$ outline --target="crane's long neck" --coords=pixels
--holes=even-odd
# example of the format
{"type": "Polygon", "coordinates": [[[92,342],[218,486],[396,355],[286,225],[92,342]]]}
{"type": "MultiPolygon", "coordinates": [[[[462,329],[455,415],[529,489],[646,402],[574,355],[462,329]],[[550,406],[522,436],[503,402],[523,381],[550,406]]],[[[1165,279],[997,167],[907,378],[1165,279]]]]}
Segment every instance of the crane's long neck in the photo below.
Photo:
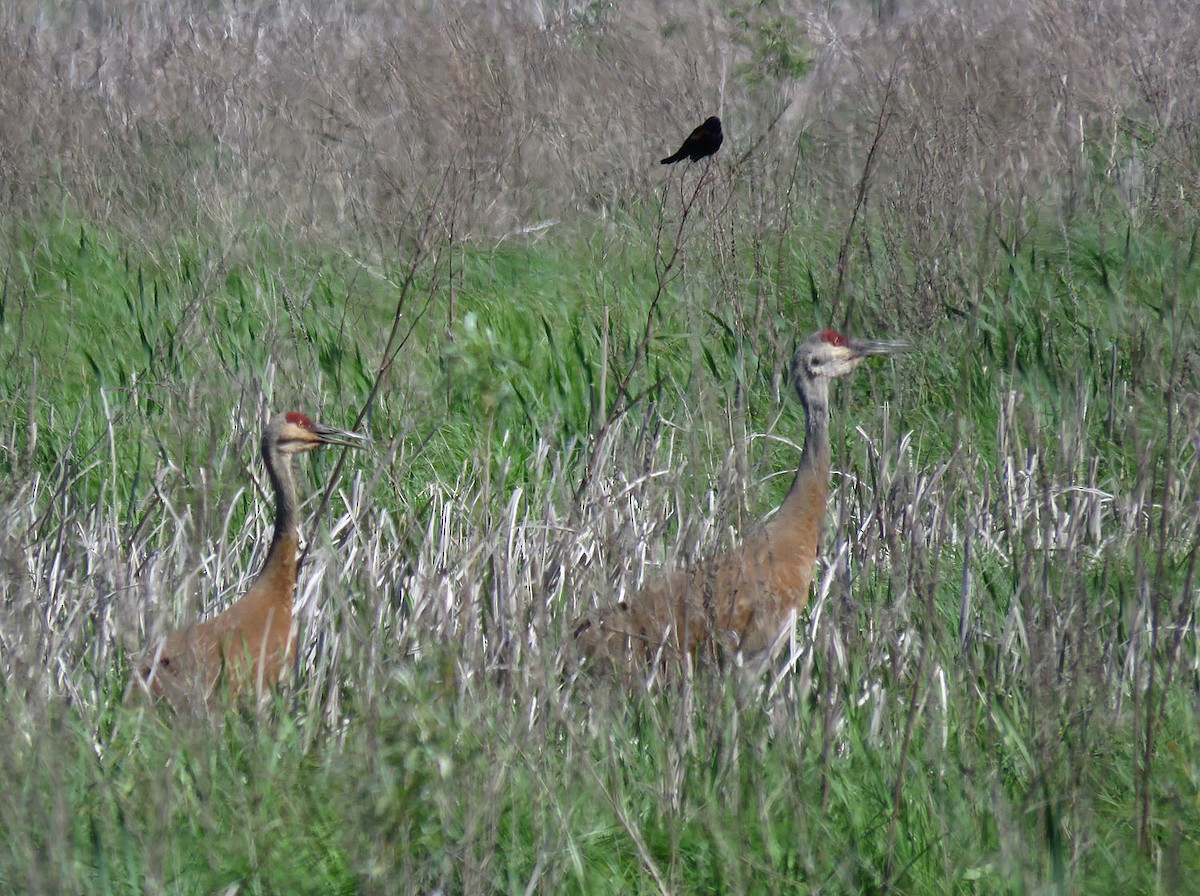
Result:
{"type": "Polygon", "coordinates": [[[829,382],[828,378],[820,377],[806,383],[798,390],[806,415],[805,439],[796,475],[777,516],[782,521],[797,521],[798,514],[813,517],[818,525],[823,516],[829,489],[830,457],[830,445],[828,428],[829,414],[828,406],[829,382]]]}
{"type": "Polygon", "coordinates": [[[291,464],[291,456],[278,451],[264,441],[262,455],[274,491],[276,504],[276,515],[273,535],[270,547],[263,569],[258,576],[260,580],[282,575],[282,585],[290,600],[296,574],[296,556],[298,541],[296,495],[291,464]]]}

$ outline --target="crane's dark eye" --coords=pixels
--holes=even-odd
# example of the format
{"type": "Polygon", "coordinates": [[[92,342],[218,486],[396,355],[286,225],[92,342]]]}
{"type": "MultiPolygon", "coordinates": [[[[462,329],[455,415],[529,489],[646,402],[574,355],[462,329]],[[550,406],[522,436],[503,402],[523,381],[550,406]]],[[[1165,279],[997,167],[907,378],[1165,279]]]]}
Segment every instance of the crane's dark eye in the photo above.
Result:
{"type": "Polygon", "coordinates": [[[170,657],[162,657],[159,662],[160,666],[164,668],[169,667],[170,663],[170,657]]]}

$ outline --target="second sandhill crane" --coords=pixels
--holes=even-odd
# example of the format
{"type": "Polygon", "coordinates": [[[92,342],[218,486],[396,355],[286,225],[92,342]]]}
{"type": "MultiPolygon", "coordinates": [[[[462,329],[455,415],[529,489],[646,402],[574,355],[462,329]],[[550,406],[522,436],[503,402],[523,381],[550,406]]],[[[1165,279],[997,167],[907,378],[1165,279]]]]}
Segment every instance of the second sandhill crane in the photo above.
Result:
{"type": "Polygon", "coordinates": [[[792,379],[806,414],[805,440],[795,478],[781,506],[760,533],[732,549],[652,581],[627,599],[584,615],[573,626],[576,648],[585,663],[610,668],[630,677],[649,670],[653,662],[740,656],[751,659],[764,655],[791,619],[805,606],[819,545],[830,480],[829,395],[832,380],[849,374],[868,357],[907,351],[908,344],[849,338],[831,329],[811,335],[793,354],[792,379]]]}
{"type": "Polygon", "coordinates": [[[135,686],[166,699],[178,708],[210,707],[219,693],[232,700],[249,688],[259,696],[279,682],[293,652],[292,612],[297,570],[298,516],[291,456],[327,445],[359,446],[363,436],[319,424],[300,412],[277,414],[266,427],[261,440],[262,457],[275,495],[276,515],[272,540],[263,567],[245,594],[220,614],[174,632],[150,646],[136,670],[135,686]]]}

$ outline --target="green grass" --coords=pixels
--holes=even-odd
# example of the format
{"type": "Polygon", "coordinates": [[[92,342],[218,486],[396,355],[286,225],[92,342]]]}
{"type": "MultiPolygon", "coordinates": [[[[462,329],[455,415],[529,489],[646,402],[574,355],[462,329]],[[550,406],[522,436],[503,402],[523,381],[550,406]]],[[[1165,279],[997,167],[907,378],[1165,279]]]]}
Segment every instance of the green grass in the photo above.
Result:
{"type": "Polygon", "coordinates": [[[452,320],[443,283],[394,376],[404,395],[384,395],[371,421],[380,453],[350,460],[369,491],[330,516],[350,511],[351,528],[331,544],[313,524],[325,577],[302,624],[308,652],[298,686],[261,713],[234,713],[209,727],[120,706],[128,623],[189,613],[145,604],[143,581],[183,598],[200,583],[201,605],[222,604],[254,566],[268,514],[244,480],[253,458],[258,383],[275,383],[274,404],[299,402],[343,423],[367,392],[379,341],[357,339],[387,314],[383,296],[337,259],[292,258],[290,275],[247,262],[207,268],[172,249],[122,249],[116,236],[76,222],[29,232],[5,310],[5,348],[38,361],[5,367],[6,417],[13,422],[8,536],[34,551],[31,579],[9,576],[9,631],[32,630],[26,612],[49,612],[51,631],[27,640],[2,695],[7,844],[0,884],[13,891],[332,892],[749,892],[1153,892],[1197,874],[1195,832],[1200,806],[1193,632],[1151,646],[1141,631],[1154,600],[1165,620],[1188,617],[1195,516],[1179,505],[1196,479],[1189,424],[1165,398],[1190,388],[1195,336],[1161,324],[1193,321],[1187,251],[1154,228],[1129,233],[1127,250],[1097,266],[1096,231],[1044,235],[1012,257],[1005,275],[972,299],[978,344],[970,352],[934,349],[959,325],[949,319],[921,337],[918,354],[870,369],[840,387],[834,421],[839,470],[828,546],[847,546],[849,579],[836,576],[793,669],[766,695],[748,680],[699,680],[627,698],[604,683],[562,684],[556,650],[569,615],[636,571],[632,534],[652,520],[650,560],[726,539],[713,525],[743,513],[708,489],[748,468],[749,519],[770,508],[783,488],[795,449],[779,440],[730,441],[731,433],[772,431],[794,441],[801,422],[793,401],[771,397],[771,369],[783,363],[692,306],[712,297],[671,292],[652,328],[654,394],[619,424],[601,479],[629,478],[636,506],[592,492],[574,529],[569,496],[606,408],[596,365],[630,365],[646,310],[647,281],[622,273],[645,249],[602,250],[570,234],[549,245],[463,251],[452,320]],[[1138,776],[1147,696],[1155,701],[1149,856],[1138,853],[1138,776]],[[958,642],[963,562],[974,582],[965,649],[958,642]],[[112,527],[89,560],[70,531],[112,527]],[[49,545],[68,569],[55,581],[36,546],[49,545]],[[236,382],[246,404],[231,417],[223,391],[236,382]],[[377,468],[393,432],[401,438],[393,467],[377,468]],[[637,477],[684,460],[672,477],[637,477]]]}
{"type": "MultiPolygon", "coordinates": [[[[493,690],[450,692],[420,665],[392,676],[380,710],[356,715],[341,746],[326,735],[309,744],[282,704],[265,717],[231,716],[214,729],[166,727],[161,720],[127,715],[98,758],[76,715],[57,708],[36,721],[60,739],[51,749],[12,752],[6,765],[26,781],[9,811],[26,819],[9,842],[7,867],[42,873],[43,885],[92,892],[210,892],[236,882],[244,891],[310,893],[447,890],[523,892],[528,883],[566,893],[654,891],[656,876],[673,892],[876,891],[884,866],[897,753],[891,738],[869,737],[871,708],[850,711],[830,731],[818,708],[789,701],[769,703],[719,687],[700,687],[692,696],[704,709],[681,709],[664,695],[624,703],[578,693],[601,706],[555,713],[533,724],[493,690]],[[835,738],[833,756],[822,756],[821,742],[835,738]]],[[[1039,768],[1017,708],[994,705],[919,726],[910,750],[893,859],[895,885],[904,891],[997,892],[1063,888],[1068,871],[1083,887],[1153,889],[1155,868],[1138,860],[1129,818],[1130,757],[1120,745],[1127,720],[1109,719],[1091,737],[1107,746],[1075,769],[1039,768]],[[1088,827],[1067,830],[1072,795],[1089,793],[1088,827]]],[[[1181,874],[1196,874],[1192,827],[1197,791],[1195,716],[1189,706],[1165,717],[1163,731],[1170,745],[1160,778],[1158,839],[1181,838],[1181,874]]],[[[970,705],[967,693],[951,692],[955,705],[970,705]]],[[[5,886],[20,889],[26,882],[10,876],[5,886]]]]}

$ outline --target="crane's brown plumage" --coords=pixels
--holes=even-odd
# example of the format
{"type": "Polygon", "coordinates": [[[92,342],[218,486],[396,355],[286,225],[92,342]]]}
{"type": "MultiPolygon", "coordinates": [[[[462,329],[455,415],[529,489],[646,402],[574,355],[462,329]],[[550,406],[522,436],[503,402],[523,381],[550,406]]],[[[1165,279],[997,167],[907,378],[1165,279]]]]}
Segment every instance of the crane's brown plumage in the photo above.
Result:
{"type": "Polygon", "coordinates": [[[290,660],[293,651],[292,610],[297,568],[298,527],[295,489],[290,457],[328,444],[355,447],[362,436],[318,424],[299,412],[275,415],[262,435],[261,452],[276,498],[276,515],[273,537],[264,565],[247,592],[222,613],[167,635],[149,649],[136,669],[136,686],[181,708],[210,704],[219,692],[233,699],[250,687],[257,696],[278,683],[290,660]]]}
{"type": "Polygon", "coordinates": [[[577,649],[585,661],[609,666],[629,676],[646,670],[654,659],[675,660],[690,656],[705,660],[736,653],[752,658],[770,648],[786,623],[807,601],[829,491],[830,449],[828,430],[828,402],[831,380],[850,373],[867,357],[907,350],[908,345],[852,339],[828,329],[809,337],[794,354],[792,365],[793,381],[806,413],[805,441],[794,482],[777,512],[760,533],[733,549],[653,581],[625,601],[584,614],[573,626],[577,649]]]}

